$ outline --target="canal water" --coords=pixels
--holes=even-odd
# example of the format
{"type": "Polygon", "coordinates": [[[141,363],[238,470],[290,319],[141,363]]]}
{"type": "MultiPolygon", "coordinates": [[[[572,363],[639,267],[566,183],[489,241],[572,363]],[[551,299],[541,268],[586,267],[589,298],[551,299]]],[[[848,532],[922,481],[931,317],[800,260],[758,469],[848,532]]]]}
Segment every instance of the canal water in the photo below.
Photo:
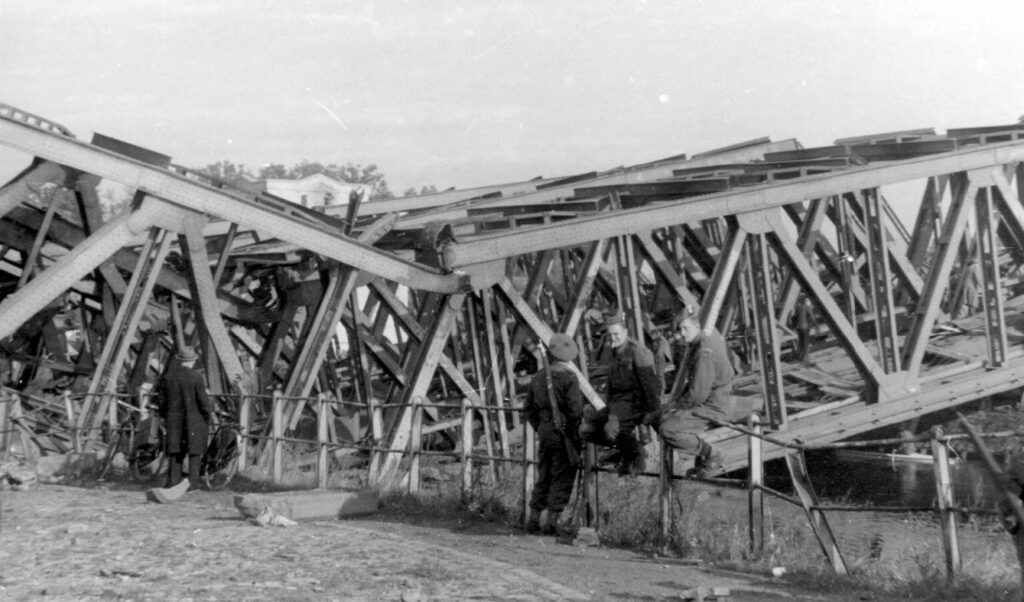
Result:
{"type": "MultiPolygon", "coordinates": [[[[911,462],[884,455],[871,458],[836,451],[807,454],[808,471],[817,496],[834,504],[928,507],[937,507],[934,467],[931,461],[911,462]]],[[[983,508],[990,509],[994,508],[998,492],[984,468],[977,462],[958,460],[950,465],[955,505],[960,507],[983,508]]],[[[771,481],[778,480],[779,490],[790,490],[789,478],[783,462],[769,471],[771,481]]]]}

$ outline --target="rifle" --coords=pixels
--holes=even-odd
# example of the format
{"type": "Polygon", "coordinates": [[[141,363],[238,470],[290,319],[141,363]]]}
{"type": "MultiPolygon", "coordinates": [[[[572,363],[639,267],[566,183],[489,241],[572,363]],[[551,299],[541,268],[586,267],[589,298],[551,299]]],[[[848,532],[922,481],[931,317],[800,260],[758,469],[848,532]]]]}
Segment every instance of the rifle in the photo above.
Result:
{"type": "Polygon", "coordinates": [[[551,408],[553,421],[555,429],[561,436],[569,461],[572,466],[577,468],[582,465],[582,458],[565,431],[565,425],[566,421],[564,415],[559,411],[555,397],[550,364],[547,357],[546,351],[541,350],[542,359],[545,376],[548,400],[551,408]]]}

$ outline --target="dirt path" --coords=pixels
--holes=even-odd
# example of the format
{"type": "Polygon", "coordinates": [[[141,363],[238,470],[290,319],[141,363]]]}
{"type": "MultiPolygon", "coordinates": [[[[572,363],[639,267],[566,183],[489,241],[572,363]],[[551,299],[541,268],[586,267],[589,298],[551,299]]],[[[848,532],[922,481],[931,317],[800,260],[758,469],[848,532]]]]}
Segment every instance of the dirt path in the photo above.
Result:
{"type": "Polygon", "coordinates": [[[551,540],[489,525],[463,527],[417,526],[376,519],[306,522],[293,527],[259,528],[241,519],[229,493],[195,492],[177,504],[165,506],[146,502],[141,490],[84,489],[61,486],[44,486],[25,492],[0,491],[0,599],[11,600],[156,600],[647,600],[678,599],[683,589],[701,586],[727,586],[733,589],[733,600],[759,600],[788,597],[779,585],[752,577],[711,572],[669,561],[649,560],[626,551],[557,545],[551,540]]]}

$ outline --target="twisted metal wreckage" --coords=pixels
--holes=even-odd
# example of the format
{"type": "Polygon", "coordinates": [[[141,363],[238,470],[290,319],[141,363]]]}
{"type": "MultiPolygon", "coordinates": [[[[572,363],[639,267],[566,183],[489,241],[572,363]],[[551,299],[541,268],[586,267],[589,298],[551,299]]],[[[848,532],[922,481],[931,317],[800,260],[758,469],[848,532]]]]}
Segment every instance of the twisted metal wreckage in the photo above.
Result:
{"type": "MultiPolygon", "coordinates": [[[[634,337],[671,337],[671,317],[685,306],[699,307],[701,321],[724,332],[745,372],[736,393],[760,399],[775,440],[827,443],[1024,386],[1019,269],[1024,261],[1024,125],[898,132],[838,140],[832,147],[804,148],[796,141],[755,140],[726,148],[604,171],[310,210],[262,193],[245,192],[171,163],[166,156],[97,134],[89,144],[55,123],[4,105],[0,110],[0,143],[33,157],[29,166],[0,190],[0,337],[8,387],[27,390],[26,407],[74,390],[80,406],[48,405],[49,418],[30,423],[35,444],[47,451],[66,451],[71,428],[94,440],[121,406],[108,394],[130,392],[158,378],[175,347],[188,343],[200,349],[212,392],[257,395],[276,389],[293,400],[288,426],[299,429],[314,407],[302,400],[320,394],[357,403],[335,407],[330,437],[398,450],[410,450],[414,406],[468,398],[476,406],[515,407],[534,352],[555,332],[570,333],[590,355],[601,338],[591,310],[622,309],[634,337]],[[789,352],[795,336],[788,324],[802,294],[811,301],[817,318],[809,362],[789,352]],[[96,188],[105,179],[135,191],[130,210],[103,223],[96,188]],[[382,422],[370,428],[373,402],[384,408],[382,422]]],[[[724,427],[709,433],[730,471],[746,464],[746,440],[724,427]]],[[[506,450],[518,412],[479,411],[480,426],[506,450]]],[[[426,432],[460,436],[460,420],[428,407],[426,432]]],[[[374,477],[393,477],[403,471],[402,453],[386,453],[370,468],[374,477]]],[[[600,406],[599,394],[588,385],[584,395],[600,406]]]]}

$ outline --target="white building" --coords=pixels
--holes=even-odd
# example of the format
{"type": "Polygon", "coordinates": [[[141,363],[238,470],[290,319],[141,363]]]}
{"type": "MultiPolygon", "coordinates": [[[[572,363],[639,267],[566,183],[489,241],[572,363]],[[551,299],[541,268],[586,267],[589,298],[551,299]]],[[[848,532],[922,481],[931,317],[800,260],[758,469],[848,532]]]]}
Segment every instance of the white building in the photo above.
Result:
{"type": "Polygon", "coordinates": [[[340,181],[323,174],[315,174],[299,179],[267,179],[261,183],[262,190],[270,194],[309,208],[347,205],[352,191],[361,189],[366,190],[367,186],[363,184],[354,184],[340,181]]]}

